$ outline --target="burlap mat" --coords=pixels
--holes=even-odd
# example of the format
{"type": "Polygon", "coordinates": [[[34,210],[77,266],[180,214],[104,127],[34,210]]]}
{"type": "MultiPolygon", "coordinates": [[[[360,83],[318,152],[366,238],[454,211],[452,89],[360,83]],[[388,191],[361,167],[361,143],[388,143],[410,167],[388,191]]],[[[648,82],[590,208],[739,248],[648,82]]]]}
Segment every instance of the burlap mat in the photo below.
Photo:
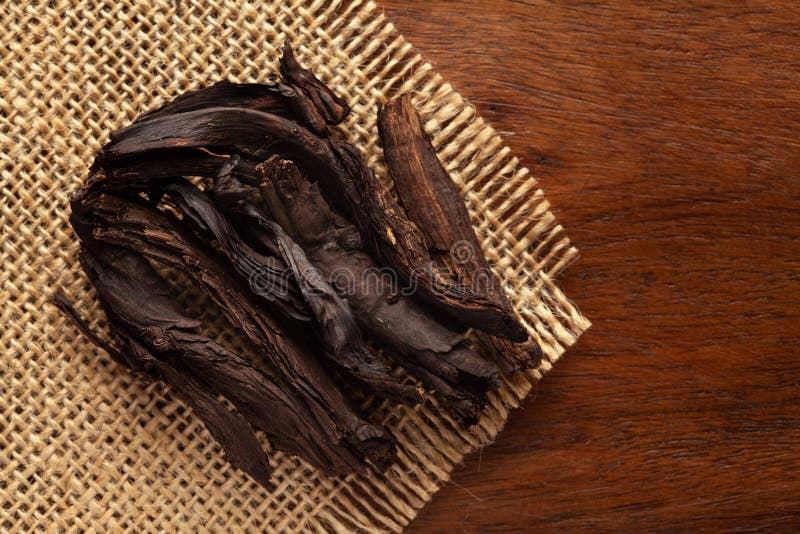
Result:
{"type": "Polygon", "coordinates": [[[97,531],[227,530],[301,531],[402,530],[445,481],[462,456],[495,438],[510,411],[589,324],[553,283],[553,277],[578,255],[551,214],[537,183],[509,152],[498,136],[394,29],[373,2],[182,0],[182,14],[176,14],[175,2],[55,0],[29,3],[11,0],[3,4],[0,26],[0,129],[2,192],[2,349],[0,391],[0,531],[30,531],[43,527],[97,531]],[[447,168],[462,187],[489,258],[504,277],[517,308],[544,348],[546,360],[538,371],[514,380],[495,396],[477,428],[464,430],[429,404],[415,409],[368,402],[376,420],[387,424],[399,439],[399,462],[386,473],[330,479],[319,476],[298,459],[275,452],[277,490],[269,493],[229,466],[201,423],[160,385],[144,386],[79,335],[45,300],[55,288],[63,288],[104,332],[104,319],[75,259],[78,244],[67,222],[67,197],[86,176],[88,163],[109,132],[127,123],[138,113],[184,91],[215,80],[258,81],[274,70],[280,44],[290,39],[301,61],[348,99],[355,112],[341,130],[366,152],[380,176],[384,176],[375,123],[376,105],[389,95],[412,90],[447,168]]]}

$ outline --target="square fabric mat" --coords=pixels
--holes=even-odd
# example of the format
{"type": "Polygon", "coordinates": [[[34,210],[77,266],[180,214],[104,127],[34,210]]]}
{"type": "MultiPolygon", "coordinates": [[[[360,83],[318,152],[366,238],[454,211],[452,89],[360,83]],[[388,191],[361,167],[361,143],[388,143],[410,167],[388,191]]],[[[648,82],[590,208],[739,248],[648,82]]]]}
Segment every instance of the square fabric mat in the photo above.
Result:
{"type": "Polygon", "coordinates": [[[2,346],[0,398],[0,531],[28,531],[46,528],[99,532],[201,530],[232,531],[401,531],[444,483],[465,454],[495,439],[510,412],[589,324],[552,281],[577,255],[534,181],[497,135],[396,31],[373,2],[188,0],[159,2],[133,0],[21,2],[9,0],[2,6],[0,72],[0,172],[2,188],[2,346]],[[399,441],[398,462],[384,474],[323,478],[294,456],[271,453],[278,488],[270,493],[230,466],[201,423],[160,384],[144,385],[89,343],[45,299],[61,287],[105,336],[104,317],[76,260],[77,241],[67,221],[69,196],[87,176],[87,165],[110,132],[130,122],[137,114],[183,92],[219,80],[262,81],[275,70],[280,45],[288,38],[300,61],[350,102],[354,112],[339,132],[364,151],[381,179],[387,178],[376,131],[376,108],[389,96],[411,91],[442,159],[463,192],[489,260],[504,279],[513,302],[547,356],[538,371],[514,379],[495,395],[477,427],[462,429],[432,404],[411,408],[364,400],[375,421],[388,425],[399,441]]]}

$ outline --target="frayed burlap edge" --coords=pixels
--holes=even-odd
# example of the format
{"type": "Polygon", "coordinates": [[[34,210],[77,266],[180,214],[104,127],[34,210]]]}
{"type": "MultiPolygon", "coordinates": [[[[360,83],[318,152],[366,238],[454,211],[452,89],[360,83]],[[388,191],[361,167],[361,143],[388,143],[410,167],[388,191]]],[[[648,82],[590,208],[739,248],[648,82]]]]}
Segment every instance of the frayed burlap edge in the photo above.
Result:
{"type": "Polygon", "coordinates": [[[257,531],[401,531],[426,503],[467,453],[494,440],[514,406],[590,324],[553,283],[554,277],[578,256],[533,178],[509,152],[499,137],[395,30],[373,2],[280,1],[252,2],[183,0],[180,16],[173,2],[55,0],[38,3],[6,2],[0,35],[5,50],[0,60],[0,176],[2,180],[2,347],[0,399],[0,530],[29,531],[43,527],[96,531],[252,530],[257,531]],[[143,385],[89,344],[45,301],[55,287],[64,289],[103,331],[103,318],[85,278],[75,264],[76,242],[68,224],[67,196],[85,177],[90,158],[111,131],[131,120],[136,114],[186,90],[224,78],[240,81],[261,81],[273,68],[283,39],[291,40],[301,61],[347,98],[355,111],[340,132],[365,152],[379,176],[386,179],[374,121],[377,105],[390,95],[412,92],[444,163],[463,192],[488,257],[507,284],[507,289],[527,326],[543,347],[546,358],[538,370],[510,381],[492,400],[477,427],[467,430],[439,412],[432,401],[416,409],[364,400],[374,419],[390,427],[399,440],[398,462],[386,473],[324,479],[295,457],[273,453],[277,489],[269,493],[229,466],[201,424],[159,384],[143,385]]]}

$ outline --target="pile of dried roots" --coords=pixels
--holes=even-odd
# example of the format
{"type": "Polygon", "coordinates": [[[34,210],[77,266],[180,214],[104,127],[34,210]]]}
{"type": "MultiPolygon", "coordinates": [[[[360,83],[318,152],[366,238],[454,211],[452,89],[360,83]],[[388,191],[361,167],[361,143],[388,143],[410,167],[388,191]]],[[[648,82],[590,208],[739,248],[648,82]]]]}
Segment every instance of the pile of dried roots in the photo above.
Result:
{"type": "Polygon", "coordinates": [[[275,447],[300,456],[327,474],[349,473],[370,466],[382,470],[394,460],[395,440],[387,429],[368,421],[345,395],[343,382],[369,394],[412,405],[430,396],[465,425],[474,424],[490,390],[500,385],[500,374],[537,366],[541,353],[519,321],[483,255],[458,190],[441,165],[408,95],[389,101],[380,112],[379,125],[386,161],[396,188],[396,197],[377,180],[357,148],[336,139],[329,130],[349,114],[349,106],[296,61],[288,45],[280,62],[282,81],[263,84],[220,83],[183,95],[116,132],[98,154],[86,182],[73,197],[71,223],[81,242],[80,260],[105,309],[115,341],[107,344],[91,332],[67,299],[59,292],[53,299],[95,342],[132,370],[167,382],[204,422],[232,462],[267,487],[271,468],[254,430],[264,430],[275,447]],[[201,323],[178,304],[175,290],[155,268],[160,265],[179,270],[213,301],[267,364],[260,366],[204,336],[201,323]],[[464,343],[466,329],[475,328],[483,356],[464,343]]]}

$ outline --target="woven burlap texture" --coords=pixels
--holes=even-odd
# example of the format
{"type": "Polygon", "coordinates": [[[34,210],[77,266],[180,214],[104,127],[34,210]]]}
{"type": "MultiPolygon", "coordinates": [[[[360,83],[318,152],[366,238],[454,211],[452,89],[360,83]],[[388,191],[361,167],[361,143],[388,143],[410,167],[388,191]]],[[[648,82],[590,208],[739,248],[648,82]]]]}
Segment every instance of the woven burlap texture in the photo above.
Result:
{"type": "Polygon", "coordinates": [[[542,192],[494,132],[456,92],[437,75],[370,2],[183,0],[178,13],[174,2],[52,0],[48,2],[5,2],[2,8],[0,74],[0,175],[2,182],[2,348],[0,398],[0,531],[32,531],[44,527],[92,532],[139,531],[402,531],[467,453],[493,440],[511,410],[589,324],[553,283],[553,277],[578,255],[549,211],[542,192]],[[271,452],[277,490],[267,491],[230,466],[201,423],[160,384],[144,385],[90,344],[45,299],[60,287],[92,318],[93,326],[105,334],[103,314],[76,260],[77,242],[68,224],[68,196],[85,179],[92,156],[111,132],[129,122],[137,114],[183,92],[217,80],[263,81],[275,68],[279,47],[286,39],[292,43],[300,60],[349,101],[354,113],[339,132],[364,151],[381,178],[386,179],[374,120],[377,107],[388,96],[411,91],[444,163],[462,189],[489,259],[504,279],[515,306],[544,349],[546,359],[537,371],[516,378],[495,395],[477,427],[465,430],[440,413],[433,402],[414,408],[364,401],[375,420],[389,426],[399,440],[398,462],[385,473],[324,479],[295,457],[271,452]]]}

